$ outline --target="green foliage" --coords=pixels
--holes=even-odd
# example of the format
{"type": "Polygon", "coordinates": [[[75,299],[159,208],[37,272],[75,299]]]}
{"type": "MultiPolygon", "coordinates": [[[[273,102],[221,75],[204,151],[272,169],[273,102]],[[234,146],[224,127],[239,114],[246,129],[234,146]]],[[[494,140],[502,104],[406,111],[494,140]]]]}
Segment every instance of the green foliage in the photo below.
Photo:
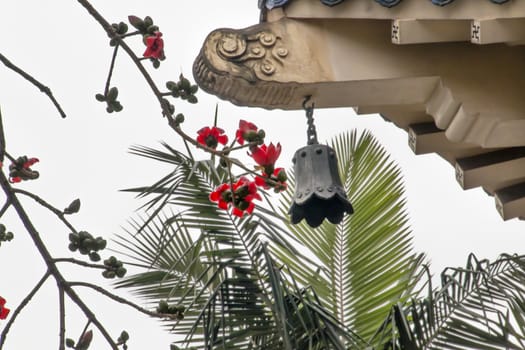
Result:
{"type": "Polygon", "coordinates": [[[130,256],[150,270],[129,277],[116,284],[121,287],[127,287],[158,304],[160,300],[172,301],[184,308],[184,318],[169,319],[167,326],[176,333],[185,335],[185,345],[202,345],[210,349],[247,349],[254,346],[259,349],[344,349],[344,343],[363,343],[359,338],[342,329],[340,325],[317,301],[317,296],[312,289],[298,286],[292,277],[280,271],[282,266],[273,259],[267,248],[267,242],[291,247],[280,231],[266,229],[276,224],[262,214],[240,219],[220,209],[208,199],[208,194],[225,179],[225,171],[209,162],[197,162],[164,144],[168,153],[147,148],[133,148],[134,153],[173,164],[175,169],[152,186],[129,190],[153,197],[145,205],[152,213],[146,218],[132,221],[128,236],[119,236],[118,242],[130,256]],[[180,209],[180,213],[162,211],[168,204],[180,209]]]}
{"type": "MultiPolygon", "coordinates": [[[[308,249],[306,255],[315,257],[313,264],[305,264],[303,259],[297,259],[295,255],[286,250],[274,249],[282,262],[288,265],[292,273],[303,284],[313,286],[322,302],[341,323],[350,328],[366,339],[371,339],[390,312],[392,305],[410,296],[414,282],[413,276],[416,268],[423,259],[412,251],[411,236],[407,224],[407,217],[404,207],[402,180],[400,170],[389,160],[385,151],[368,131],[358,137],[356,132],[342,134],[333,140],[331,145],[337,154],[340,174],[348,196],[355,210],[354,215],[346,216],[341,224],[335,225],[325,221],[319,228],[312,228],[305,223],[294,225],[287,223],[287,229],[308,249]]],[[[290,189],[283,197],[280,208],[281,213],[285,214],[293,199],[293,194],[290,189]]]]}
{"type": "MultiPolygon", "coordinates": [[[[253,215],[239,219],[208,200],[208,194],[228,177],[225,170],[211,161],[196,161],[165,144],[162,151],[144,147],[133,147],[132,153],[173,165],[173,170],[152,185],[128,190],[148,199],[144,205],[147,215],[130,221],[128,233],[118,237],[117,243],[144,271],[117,282],[117,286],[129,288],[150,302],[151,307],[168,316],[165,321],[169,330],[184,336],[184,340],[172,345],[172,349],[186,348],[227,349],[411,349],[524,349],[525,319],[525,257],[504,256],[491,264],[471,257],[466,269],[449,269],[442,274],[442,288],[433,290],[429,276],[427,293],[416,292],[414,287],[425,273],[424,256],[413,253],[404,205],[400,171],[368,132],[358,137],[354,131],[334,139],[333,147],[338,155],[341,177],[356,212],[337,226],[325,223],[315,230],[303,224],[291,226],[284,217],[291,201],[291,191],[285,194],[278,209],[269,202],[270,209],[258,207],[253,215]]],[[[293,175],[288,184],[293,188],[293,175]]]]}
{"type": "Polygon", "coordinates": [[[406,305],[399,304],[394,307],[391,321],[395,323],[401,349],[466,349],[476,350],[525,349],[525,256],[517,256],[503,255],[491,264],[488,260],[477,260],[474,255],[470,255],[465,268],[448,268],[441,275],[441,288],[434,290],[430,288],[425,298],[414,299],[406,305]]]}

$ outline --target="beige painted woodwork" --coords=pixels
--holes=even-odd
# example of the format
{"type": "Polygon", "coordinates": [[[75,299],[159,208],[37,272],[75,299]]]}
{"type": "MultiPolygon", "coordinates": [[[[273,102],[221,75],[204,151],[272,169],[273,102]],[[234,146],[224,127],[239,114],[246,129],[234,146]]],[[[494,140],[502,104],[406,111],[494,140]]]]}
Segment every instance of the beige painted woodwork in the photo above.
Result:
{"type": "Polygon", "coordinates": [[[194,77],[204,90],[239,105],[257,106],[269,109],[300,109],[305,96],[311,95],[317,108],[351,106],[360,114],[379,113],[408,132],[410,146],[416,154],[436,152],[454,166],[459,184],[465,189],[481,186],[490,194],[495,195],[496,207],[504,219],[525,216],[525,147],[525,87],[525,50],[521,43],[525,41],[525,1],[513,1],[500,5],[484,0],[457,0],[448,6],[440,7],[423,0],[405,0],[397,6],[388,9],[371,0],[352,0],[333,7],[324,6],[317,0],[293,0],[287,6],[263,13],[263,22],[242,30],[220,29],[209,34],[194,65],[194,77]]]}

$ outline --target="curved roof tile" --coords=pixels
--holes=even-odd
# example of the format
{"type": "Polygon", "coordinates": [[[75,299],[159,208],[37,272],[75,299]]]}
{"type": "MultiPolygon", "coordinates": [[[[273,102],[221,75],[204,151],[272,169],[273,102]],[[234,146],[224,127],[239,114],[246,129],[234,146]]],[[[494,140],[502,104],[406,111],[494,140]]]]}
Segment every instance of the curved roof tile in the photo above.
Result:
{"type": "MultiPolygon", "coordinates": [[[[284,6],[292,0],[259,0],[259,8],[264,4],[267,9],[270,9],[284,6]]],[[[402,0],[374,0],[383,6],[390,8],[395,6],[399,4],[402,0]]],[[[450,4],[455,0],[429,0],[435,5],[440,6],[444,6],[450,4]]],[[[324,4],[328,6],[335,6],[345,1],[343,0],[319,0],[324,4]]],[[[504,4],[510,0],[488,0],[495,4],[504,4]]]]}

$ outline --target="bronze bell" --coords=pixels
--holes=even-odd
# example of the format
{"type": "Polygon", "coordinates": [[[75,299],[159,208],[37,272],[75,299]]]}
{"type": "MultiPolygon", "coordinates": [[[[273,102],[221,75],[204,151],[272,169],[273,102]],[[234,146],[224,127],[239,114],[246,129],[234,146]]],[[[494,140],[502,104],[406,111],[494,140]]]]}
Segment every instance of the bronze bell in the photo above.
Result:
{"type": "Polygon", "coordinates": [[[306,113],[308,126],[307,131],[307,146],[296,151],[293,160],[296,186],[293,203],[289,211],[292,224],[297,224],[304,218],[310,227],[318,227],[326,217],[332,224],[339,224],[342,220],[345,212],[349,214],[353,214],[353,208],[348,199],[340,178],[335,151],[330,147],[318,143],[313,117],[314,103],[309,108],[306,104],[312,97],[307,95],[302,105],[306,113]]]}
{"type": "Polygon", "coordinates": [[[296,185],[293,203],[289,211],[292,224],[297,224],[304,218],[310,227],[317,227],[322,223],[325,218],[335,225],[342,221],[345,212],[349,214],[353,214],[353,208],[351,204],[348,200],[340,179],[335,151],[331,147],[315,143],[302,148],[296,151],[293,160],[296,185]]]}

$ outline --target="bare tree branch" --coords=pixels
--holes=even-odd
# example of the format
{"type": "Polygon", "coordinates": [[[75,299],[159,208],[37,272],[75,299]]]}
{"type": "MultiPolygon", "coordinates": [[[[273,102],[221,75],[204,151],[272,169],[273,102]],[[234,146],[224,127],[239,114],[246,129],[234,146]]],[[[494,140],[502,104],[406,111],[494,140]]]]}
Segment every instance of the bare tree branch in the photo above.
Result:
{"type": "Polygon", "coordinates": [[[60,114],[62,118],[65,118],[66,116],[65,112],[62,109],[60,105],[53,95],[49,87],[45,86],[29,74],[24,71],[20,68],[15,65],[3,55],[0,52],[0,61],[8,68],[12,70],[20,75],[38,88],[42,92],[48,96],[60,114]]]}
{"type": "Polygon", "coordinates": [[[13,312],[9,320],[5,326],[0,336],[0,350],[2,350],[7,336],[11,326],[14,322],[19,314],[22,310],[31,300],[47,279],[51,274],[48,270],[35,286],[29,293],[21,302],[13,312]]]}

